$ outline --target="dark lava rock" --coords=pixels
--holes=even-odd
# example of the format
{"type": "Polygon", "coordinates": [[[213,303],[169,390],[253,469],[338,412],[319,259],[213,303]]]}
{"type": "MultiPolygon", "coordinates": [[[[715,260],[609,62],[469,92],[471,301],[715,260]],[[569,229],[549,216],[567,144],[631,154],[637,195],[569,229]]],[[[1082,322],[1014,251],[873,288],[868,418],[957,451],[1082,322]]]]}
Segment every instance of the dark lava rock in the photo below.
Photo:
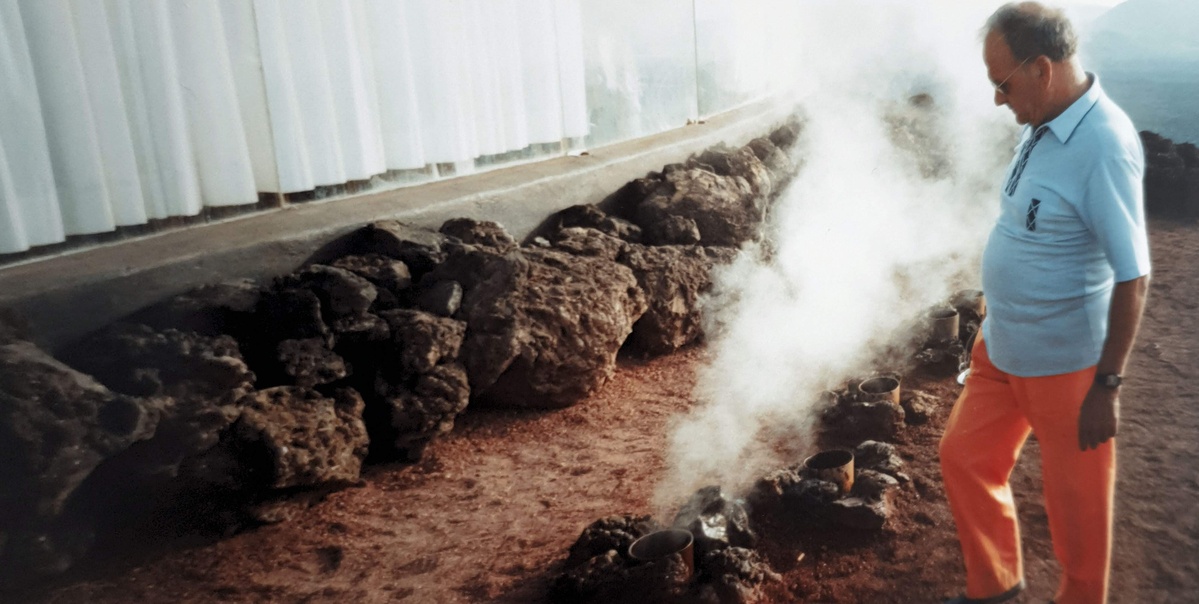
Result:
{"type": "Polygon", "coordinates": [[[772,131],[768,139],[781,149],[788,149],[796,143],[802,130],[802,123],[797,119],[793,118],[786,123],[772,131]]]}
{"type": "Polygon", "coordinates": [[[514,250],[518,245],[514,238],[500,225],[494,222],[486,221],[480,221],[468,218],[455,218],[447,221],[440,227],[439,232],[444,235],[455,238],[464,243],[476,246],[488,248],[502,254],[514,250]]]}
{"type": "Polygon", "coordinates": [[[584,563],[565,572],[556,579],[551,590],[551,601],[563,604],[633,602],[649,604],[683,604],[689,601],[689,589],[691,582],[691,571],[678,553],[656,561],[633,565],[612,549],[604,554],[591,558],[584,563]]]}
{"type": "Polygon", "coordinates": [[[32,575],[62,572],[91,546],[89,529],[59,521],[69,500],[102,461],[153,435],[168,401],[160,398],[139,398],[115,393],[92,378],[57,361],[28,341],[12,340],[0,344],[0,533],[6,537],[0,545],[0,584],[27,579],[32,575]]]}
{"type": "Polygon", "coordinates": [[[630,269],[603,259],[573,256],[558,251],[532,248],[501,254],[486,248],[462,246],[434,273],[432,279],[451,279],[463,284],[465,293],[458,316],[466,320],[468,326],[460,357],[469,374],[473,399],[500,406],[553,408],[569,406],[587,397],[605,383],[614,371],[616,353],[646,308],[645,300],[630,269]]]}
{"type": "Polygon", "coordinates": [[[710,165],[716,173],[722,176],[743,178],[749,184],[755,195],[768,198],[774,190],[773,182],[770,172],[750,147],[746,146],[736,149],[731,149],[718,146],[704,151],[696,158],[699,162],[710,165]]]}
{"type": "Polygon", "coordinates": [[[350,235],[349,249],[359,254],[375,253],[404,262],[410,272],[414,282],[418,282],[426,274],[438,266],[445,258],[446,254],[443,250],[445,236],[432,230],[413,226],[393,220],[376,221],[350,235]]]}
{"type": "Polygon", "coordinates": [[[348,271],[367,280],[378,288],[397,294],[407,289],[412,283],[412,277],[407,265],[401,261],[379,254],[366,254],[345,256],[331,263],[332,267],[348,271]]]}
{"type": "Polygon", "coordinates": [[[632,270],[649,303],[648,311],[634,324],[629,345],[648,354],[666,354],[703,338],[702,318],[699,306],[701,296],[711,289],[713,271],[717,264],[730,264],[737,253],[733,248],[716,248],[665,246],[656,247],[629,245],[619,261],[632,270]]]}
{"type": "Polygon", "coordinates": [[[435,438],[452,430],[456,416],[465,410],[469,402],[470,390],[465,369],[456,363],[435,366],[417,377],[409,384],[397,385],[380,382],[376,387],[376,392],[382,396],[390,414],[390,429],[382,432],[386,433],[395,453],[411,461],[420,459],[426,446],[435,438]]]}
{"type": "Polygon", "coordinates": [[[905,422],[910,425],[921,425],[927,422],[930,417],[933,410],[937,405],[938,401],[936,397],[925,392],[921,391],[907,391],[903,397],[901,405],[904,410],[904,414],[905,422]]]}
{"type": "Polygon", "coordinates": [[[349,316],[360,316],[366,313],[378,296],[377,288],[368,280],[348,270],[324,265],[313,265],[281,279],[278,285],[278,289],[308,289],[317,295],[326,322],[332,322],[335,318],[349,316]]]}
{"type": "Polygon", "coordinates": [[[154,435],[104,464],[105,476],[125,482],[130,499],[139,487],[158,492],[168,488],[187,488],[175,479],[185,466],[217,445],[223,432],[239,415],[243,397],[252,392],[255,377],[242,358],[236,342],[228,336],[210,337],[168,329],[159,333],[143,325],[118,325],[98,332],[70,350],[65,359],[74,366],[95,376],[113,390],[132,395],[169,397],[154,435]]]}
{"type": "Polygon", "coordinates": [[[808,526],[817,526],[826,524],[829,518],[828,505],[841,497],[840,487],[835,483],[814,478],[802,478],[794,483],[789,478],[781,484],[783,491],[779,506],[766,513],[779,513],[778,519],[793,525],[808,526]]]}
{"type": "Polygon", "coordinates": [[[871,469],[864,469],[855,472],[855,477],[852,491],[852,495],[870,501],[881,500],[888,491],[899,487],[899,481],[889,475],[871,469]]]}
{"type": "Polygon", "coordinates": [[[185,332],[189,331],[208,336],[227,334],[239,337],[252,327],[251,318],[262,294],[262,287],[254,280],[245,279],[218,284],[203,286],[142,310],[129,317],[126,322],[144,324],[158,330],[174,329],[185,332]]]}
{"type": "Polygon", "coordinates": [[[705,582],[713,588],[716,601],[722,604],[748,604],[765,601],[766,596],[761,589],[766,583],[781,581],[781,576],[774,572],[766,561],[755,550],[739,547],[731,547],[711,552],[699,559],[698,564],[705,582]]]}
{"type": "Polygon", "coordinates": [[[892,438],[902,430],[904,425],[904,408],[889,401],[871,401],[865,402],[847,401],[833,408],[825,416],[825,420],[837,432],[856,439],[881,439],[892,438]]]}
{"type": "Polygon", "coordinates": [[[696,557],[701,557],[712,551],[732,546],[743,547],[754,547],[757,537],[750,527],[748,515],[742,503],[732,500],[724,494],[719,486],[708,486],[697,491],[680,510],[673,521],[672,527],[690,530],[695,538],[694,546],[696,557]]]}
{"type": "Polygon", "coordinates": [[[334,400],[306,387],[274,387],[245,397],[241,416],[231,428],[228,443],[238,453],[237,457],[249,483],[271,488],[307,487],[330,483],[345,483],[357,481],[367,451],[368,437],[362,418],[363,404],[361,397],[351,390],[342,390],[334,400]]]}
{"type": "Polygon", "coordinates": [[[458,283],[451,280],[435,282],[422,290],[416,299],[416,306],[424,311],[444,317],[452,317],[460,308],[463,295],[463,287],[458,283]]]}
{"type": "Polygon", "coordinates": [[[387,366],[382,368],[389,381],[400,382],[415,376],[428,373],[439,364],[456,361],[463,343],[467,326],[464,322],[417,310],[399,309],[383,312],[381,316],[389,324],[393,344],[387,366]]]}
{"type": "MultiPolygon", "coordinates": [[[[547,222],[548,228],[547,233],[553,238],[558,238],[557,233],[565,229],[581,228],[586,229],[594,229],[608,235],[628,242],[639,243],[642,235],[640,227],[627,220],[614,216],[610,216],[598,207],[594,205],[575,205],[560,211],[551,217],[547,222]]],[[[643,200],[649,191],[647,190],[638,201],[643,200]]]]}
{"type": "Polygon", "coordinates": [[[890,516],[890,509],[885,498],[874,500],[868,500],[856,497],[849,497],[831,502],[828,507],[830,518],[839,525],[858,530],[878,530],[882,528],[890,516]]]}
{"type": "Polygon", "coordinates": [[[764,215],[765,200],[756,194],[750,183],[741,177],[721,176],[702,168],[675,169],[667,174],[663,183],[638,207],[635,222],[642,228],[646,242],[654,244],[675,244],[677,240],[659,238],[666,233],[674,233],[674,228],[666,221],[672,217],[688,219],[695,223],[702,245],[735,247],[755,237],[764,215]]]}
{"type": "Polygon", "coordinates": [[[645,240],[652,245],[694,245],[700,243],[702,236],[698,226],[693,218],[675,215],[665,215],[659,220],[649,225],[646,232],[645,240]]]}
{"type": "Polygon", "coordinates": [[[795,175],[797,168],[785,152],[776,146],[769,138],[761,137],[748,142],[747,146],[766,167],[772,178],[774,194],[780,193],[782,189],[795,175]]]}
{"type": "Polygon", "coordinates": [[[264,293],[258,305],[254,319],[260,329],[251,342],[247,342],[247,354],[252,355],[255,349],[272,352],[279,341],[290,339],[322,338],[330,347],[334,339],[333,334],[322,318],[322,303],[315,293],[306,289],[287,288],[272,290],[264,293]]]}
{"type": "Polygon", "coordinates": [[[662,174],[652,174],[644,178],[635,179],[627,183],[607,200],[602,204],[608,213],[629,221],[635,221],[637,207],[653,193],[662,183],[662,174]]]}
{"type": "Polygon", "coordinates": [[[0,344],[8,343],[16,340],[29,341],[32,339],[30,325],[23,315],[16,311],[10,308],[0,308],[0,344]]]}
{"type": "Polygon", "coordinates": [[[611,261],[617,261],[629,246],[626,242],[616,237],[593,228],[570,227],[559,230],[553,235],[554,239],[551,243],[552,248],[574,255],[600,258],[611,261]]]}
{"type": "MultiPolygon", "coordinates": [[[[388,323],[378,315],[369,313],[359,316],[342,317],[334,321],[330,327],[336,338],[338,349],[345,347],[386,341],[391,339],[391,332],[388,323]]],[[[318,339],[324,344],[326,340],[318,339]]]]}
{"type": "Polygon", "coordinates": [[[298,386],[310,388],[318,385],[327,384],[344,378],[349,374],[345,361],[338,355],[325,347],[324,341],[318,338],[299,340],[285,340],[277,346],[277,358],[285,374],[290,378],[290,382],[298,386]]]}
{"type": "Polygon", "coordinates": [[[1144,190],[1146,211],[1151,215],[1187,220],[1199,219],[1199,149],[1189,143],[1177,145],[1171,140],[1145,130],[1141,135],[1145,156],[1144,190]]]}
{"type": "MultiPolygon", "coordinates": [[[[926,371],[933,375],[944,377],[957,376],[960,367],[967,357],[965,347],[960,339],[956,338],[951,341],[945,341],[930,343],[915,355],[916,359],[926,371]]],[[[910,424],[920,423],[918,419],[915,423],[908,417],[906,422],[910,424]]],[[[908,407],[905,403],[903,407],[906,411],[908,407]]]]}
{"type": "Polygon", "coordinates": [[[751,490],[748,499],[755,511],[764,503],[780,500],[788,490],[796,487],[802,479],[795,469],[786,468],[773,471],[758,479],[751,490]]]}
{"type": "Polygon", "coordinates": [[[627,557],[629,548],[635,540],[661,528],[650,516],[611,516],[600,519],[585,528],[570,549],[570,554],[566,562],[566,568],[572,568],[596,556],[602,555],[610,550],[615,550],[621,555],[627,557]]]}
{"type": "Polygon", "coordinates": [[[252,390],[255,377],[244,362],[236,341],[228,336],[208,336],[171,329],[156,331],[145,325],[117,324],[89,336],[62,354],[64,361],[76,368],[90,374],[114,391],[136,396],[167,396],[202,407],[225,407],[235,405],[238,399],[252,390]]]}
{"type": "Polygon", "coordinates": [[[861,443],[854,450],[855,470],[874,470],[898,478],[903,466],[903,462],[893,444],[869,440],[861,443]]]}

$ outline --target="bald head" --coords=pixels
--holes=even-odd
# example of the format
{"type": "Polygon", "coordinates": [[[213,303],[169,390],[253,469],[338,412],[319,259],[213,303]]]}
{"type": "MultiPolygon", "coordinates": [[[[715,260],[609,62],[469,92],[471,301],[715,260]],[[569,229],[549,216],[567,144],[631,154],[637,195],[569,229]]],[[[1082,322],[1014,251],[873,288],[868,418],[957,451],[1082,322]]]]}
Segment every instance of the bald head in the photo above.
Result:
{"type": "Polygon", "coordinates": [[[1070,22],[1060,10],[1050,8],[1036,2],[1008,3],[1001,7],[989,18],[983,31],[984,36],[993,33],[998,34],[1006,43],[1016,61],[1026,61],[1043,55],[1055,63],[1072,59],[1077,51],[1078,39],[1070,22]]]}

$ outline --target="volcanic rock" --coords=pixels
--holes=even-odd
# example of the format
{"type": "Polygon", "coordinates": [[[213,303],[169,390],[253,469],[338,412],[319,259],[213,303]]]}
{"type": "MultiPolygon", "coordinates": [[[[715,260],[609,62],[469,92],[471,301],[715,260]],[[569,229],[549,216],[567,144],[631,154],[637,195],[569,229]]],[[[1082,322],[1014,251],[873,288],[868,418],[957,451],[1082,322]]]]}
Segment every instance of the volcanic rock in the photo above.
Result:
{"type": "Polygon", "coordinates": [[[333,382],[346,377],[349,372],[345,362],[340,356],[325,347],[324,341],[318,338],[299,340],[285,340],[277,346],[277,358],[285,373],[293,384],[308,388],[333,382]]]}
{"type": "Polygon", "coordinates": [[[456,361],[466,333],[466,323],[417,310],[399,309],[382,312],[382,317],[390,327],[393,345],[387,365],[383,368],[390,382],[402,382],[417,375],[430,373],[438,364],[456,361]]]}
{"type": "Polygon", "coordinates": [[[841,495],[840,487],[835,483],[814,478],[803,478],[800,482],[786,487],[783,494],[783,508],[787,510],[792,521],[808,525],[823,524],[828,518],[828,505],[837,500],[841,495]]]}
{"type": "MultiPolygon", "coordinates": [[[[334,321],[330,327],[336,338],[338,351],[348,346],[356,346],[364,344],[386,341],[391,338],[391,332],[388,323],[378,315],[369,313],[359,316],[342,317],[334,321]]],[[[322,344],[326,344],[326,340],[317,338],[322,344]]]]}
{"type": "Polygon", "coordinates": [[[31,330],[27,321],[21,314],[14,310],[9,308],[0,308],[0,344],[7,343],[18,340],[31,341],[31,330]]]}
{"type": "Polygon", "coordinates": [[[186,332],[194,332],[208,336],[216,336],[224,334],[240,337],[252,328],[251,318],[262,295],[262,287],[250,278],[211,285],[203,286],[142,310],[129,317],[125,322],[143,324],[158,330],[175,329],[186,332]]]}
{"type": "Polygon", "coordinates": [[[690,570],[679,553],[659,560],[635,565],[630,563],[613,549],[561,574],[555,581],[551,593],[551,601],[563,604],[626,602],[640,602],[650,604],[683,604],[689,600],[688,595],[691,578],[690,570]]]}
{"type": "Polygon", "coordinates": [[[894,445],[888,443],[869,440],[861,443],[854,450],[855,470],[874,470],[892,476],[900,480],[903,461],[899,456],[894,445]]]}
{"type": "Polygon", "coordinates": [[[737,252],[730,248],[718,248],[630,245],[618,261],[631,268],[649,303],[648,311],[635,323],[630,339],[630,345],[648,354],[666,354],[702,338],[702,319],[699,306],[701,296],[709,291],[712,285],[712,274],[716,265],[731,263],[737,252]]]}
{"type": "Polygon", "coordinates": [[[107,458],[154,434],[167,399],[134,397],[112,392],[94,379],[59,362],[28,341],[12,340],[0,343],[0,534],[5,535],[5,543],[0,544],[0,583],[24,578],[24,573],[41,574],[62,571],[91,545],[87,530],[59,521],[68,501],[94,469],[107,458]]]}
{"type": "Polygon", "coordinates": [[[666,215],[656,222],[649,225],[644,239],[652,245],[694,245],[700,243],[702,236],[698,226],[693,218],[675,215],[666,215]]]}
{"type": "Polygon", "coordinates": [[[463,288],[459,283],[450,280],[435,282],[422,290],[416,299],[416,306],[424,311],[444,317],[452,317],[460,308],[463,295],[463,288]]]}
{"type": "Polygon", "coordinates": [[[313,265],[281,279],[278,285],[279,289],[309,289],[319,298],[322,313],[327,323],[339,317],[352,316],[360,316],[366,313],[379,294],[376,287],[368,280],[348,270],[324,265],[313,265]]]}
{"type": "Polygon", "coordinates": [[[694,548],[697,557],[701,557],[709,552],[733,546],[740,547],[754,547],[757,537],[750,527],[748,514],[742,504],[727,497],[718,486],[708,486],[697,491],[680,510],[672,523],[672,527],[690,530],[695,539],[694,548]]]}
{"type": "Polygon", "coordinates": [[[802,127],[798,119],[793,119],[772,131],[768,139],[781,149],[788,149],[796,143],[799,137],[802,127]]]}
{"type": "Polygon", "coordinates": [[[759,137],[749,142],[747,146],[766,167],[770,174],[772,179],[774,194],[778,194],[782,189],[792,178],[796,171],[796,167],[786,153],[773,143],[769,138],[759,137]]]}
{"type": "Polygon", "coordinates": [[[904,425],[904,408],[889,401],[845,401],[825,413],[825,421],[836,431],[848,437],[859,439],[881,439],[892,438],[901,431],[904,425]]]}
{"type": "Polygon", "coordinates": [[[414,282],[418,282],[426,274],[431,271],[443,261],[446,255],[442,247],[446,239],[444,235],[428,229],[413,226],[393,220],[376,221],[350,235],[349,249],[359,254],[375,253],[404,262],[409,271],[414,282]]]}
{"type": "Polygon", "coordinates": [[[866,469],[855,472],[852,495],[870,501],[881,500],[888,491],[899,487],[899,481],[889,475],[873,470],[866,469]]]}
{"type": "Polygon", "coordinates": [[[593,228],[569,227],[557,231],[551,244],[553,248],[573,255],[600,258],[611,261],[617,261],[625,252],[629,244],[618,238],[593,228]]]}
{"type": "Polygon", "coordinates": [[[423,454],[425,447],[435,438],[452,430],[456,416],[465,410],[469,402],[470,390],[465,369],[456,363],[435,366],[416,377],[412,385],[396,385],[380,382],[375,389],[383,398],[390,412],[391,429],[387,431],[395,453],[411,461],[419,460],[423,454]]]}
{"type": "Polygon", "coordinates": [[[491,249],[466,245],[456,248],[447,261],[432,274],[432,279],[452,279],[464,285],[465,293],[458,316],[466,320],[468,328],[460,357],[470,377],[472,398],[500,406],[553,408],[569,406],[587,397],[609,379],[615,369],[615,355],[647,305],[630,269],[602,259],[572,256],[559,251],[533,248],[499,254],[491,249]]]}
{"type": "Polygon", "coordinates": [[[401,261],[372,252],[372,254],[344,256],[331,263],[332,267],[348,271],[371,282],[377,289],[381,289],[397,295],[412,285],[412,277],[407,265],[401,261]]]}
{"type": "Polygon", "coordinates": [[[335,401],[309,388],[285,386],[255,392],[244,399],[242,414],[230,430],[229,445],[239,453],[238,457],[249,484],[259,484],[268,488],[283,488],[357,481],[368,444],[367,432],[362,419],[363,401],[353,390],[340,390],[335,401]]]}
{"type": "Polygon", "coordinates": [[[218,406],[230,405],[251,389],[254,377],[242,359],[237,342],[228,336],[211,337],[172,329],[156,331],[145,325],[117,324],[89,336],[63,353],[63,361],[94,376],[112,390],[136,396],[162,395],[180,399],[213,401],[218,406]]]}
{"type": "Polygon", "coordinates": [[[290,339],[322,338],[331,347],[335,337],[322,317],[322,303],[316,294],[308,289],[292,288],[283,288],[265,292],[260,299],[255,316],[255,323],[260,326],[260,330],[251,341],[247,342],[247,355],[252,355],[257,350],[273,352],[278,342],[290,339]]]}
{"type": "Polygon", "coordinates": [[[1140,133],[1145,153],[1144,193],[1146,210],[1149,214],[1178,219],[1191,220],[1199,218],[1199,149],[1190,144],[1176,145],[1170,140],[1148,131],[1140,133]]]}
{"type": "Polygon", "coordinates": [[[730,547],[710,552],[699,560],[699,567],[706,582],[712,587],[718,604],[748,604],[765,601],[766,596],[761,589],[767,582],[781,582],[781,576],[774,572],[766,561],[754,550],[740,547],[730,547]]]}
{"type": "Polygon", "coordinates": [[[931,415],[932,411],[937,405],[938,401],[936,397],[925,392],[921,391],[906,391],[900,404],[904,410],[904,419],[907,424],[912,425],[921,425],[927,422],[931,415]]]}
{"type": "Polygon", "coordinates": [[[498,253],[506,253],[517,248],[518,244],[512,236],[499,224],[489,221],[480,221],[468,218],[455,218],[447,221],[440,227],[439,232],[444,235],[455,238],[464,243],[472,245],[491,249],[498,253]]]}
{"type": "Polygon", "coordinates": [[[572,568],[596,556],[602,555],[611,549],[627,557],[629,548],[635,540],[661,528],[650,516],[626,516],[611,516],[600,519],[585,528],[570,549],[570,554],[566,562],[566,568],[572,568]]]}
{"type": "Polygon", "coordinates": [[[869,500],[856,497],[849,497],[831,502],[828,507],[830,518],[839,525],[860,530],[878,530],[882,528],[890,516],[890,509],[885,499],[869,500]]]}
{"type": "Polygon", "coordinates": [[[643,178],[635,179],[627,183],[607,200],[603,204],[609,213],[628,221],[635,221],[638,206],[650,196],[663,183],[663,175],[655,173],[643,178]]]}
{"type": "MultiPolygon", "coordinates": [[[[642,234],[640,227],[627,220],[614,216],[609,216],[596,205],[575,205],[560,211],[547,220],[549,235],[553,238],[557,238],[556,234],[564,229],[580,228],[593,229],[622,240],[634,243],[640,243],[642,234]]],[[[639,203],[649,194],[647,189],[636,202],[639,203]]]]}
{"type": "Polygon", "coordinates": [[[748,182],[755,195],[768,198],[774,190],[771,174],[762,161],[755,153],[753,149],[747,146],[735,149],[718,146],[706,150],[696,157],[697,161],[711,166],[716,173],[722,176],[743,178],[748,182]]]}
{"type": "Polygon", "coordinates": [[[721,176],[703,169],[674,169],[666,175],[664,182],[638,207],[635,222],[642,228],[645,241],[652,244],[679,244],[675,217],[688,219],[695,223],[702,245],[735,247],[755,237],[764,215],[764,201],[744,177],[721,176]]]}

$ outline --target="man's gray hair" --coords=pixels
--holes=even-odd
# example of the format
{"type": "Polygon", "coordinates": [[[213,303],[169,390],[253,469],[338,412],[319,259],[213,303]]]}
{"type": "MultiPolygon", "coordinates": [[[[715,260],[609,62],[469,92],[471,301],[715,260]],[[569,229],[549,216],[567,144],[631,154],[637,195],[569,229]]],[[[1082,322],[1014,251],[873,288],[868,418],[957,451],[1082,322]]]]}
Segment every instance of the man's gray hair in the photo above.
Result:
{"type": "Polygon", "coordinates": [[[1060,10],[1049,8],[1035,2],[1008,3],[998,9],[988,20],[983,30],[984,35],[994,32],[1000,34],[1011,50],[1015,60],[1021,62],[1044,55],[1054,63],[1072,58],[1078,49],[1078,38],[1069,20],[1060,10]]]}

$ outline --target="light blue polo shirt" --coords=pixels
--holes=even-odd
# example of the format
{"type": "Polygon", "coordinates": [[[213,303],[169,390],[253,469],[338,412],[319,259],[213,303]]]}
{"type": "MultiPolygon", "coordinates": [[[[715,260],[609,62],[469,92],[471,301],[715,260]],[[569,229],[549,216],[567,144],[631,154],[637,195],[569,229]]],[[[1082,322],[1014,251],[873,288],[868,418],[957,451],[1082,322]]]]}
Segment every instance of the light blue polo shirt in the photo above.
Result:
{"type": "Polygon", "coordinates": [[[988,309],[982,330],[990,359],[1000,370],[1023,378],[1075,372],[1097,364],[1107,335],[1108,312],[1114,284],[1147,275],[1151,271],[1143,205],[1143,152],[1138,134],[1129,117],[1104,94],[1096,77],[1089,73],[1092,83],[1088,91],[1058,117],[1036,129],[1027,125],[1003,184],[1000,216],[988,239],[982,262],[982,282],[988,309]]]}

